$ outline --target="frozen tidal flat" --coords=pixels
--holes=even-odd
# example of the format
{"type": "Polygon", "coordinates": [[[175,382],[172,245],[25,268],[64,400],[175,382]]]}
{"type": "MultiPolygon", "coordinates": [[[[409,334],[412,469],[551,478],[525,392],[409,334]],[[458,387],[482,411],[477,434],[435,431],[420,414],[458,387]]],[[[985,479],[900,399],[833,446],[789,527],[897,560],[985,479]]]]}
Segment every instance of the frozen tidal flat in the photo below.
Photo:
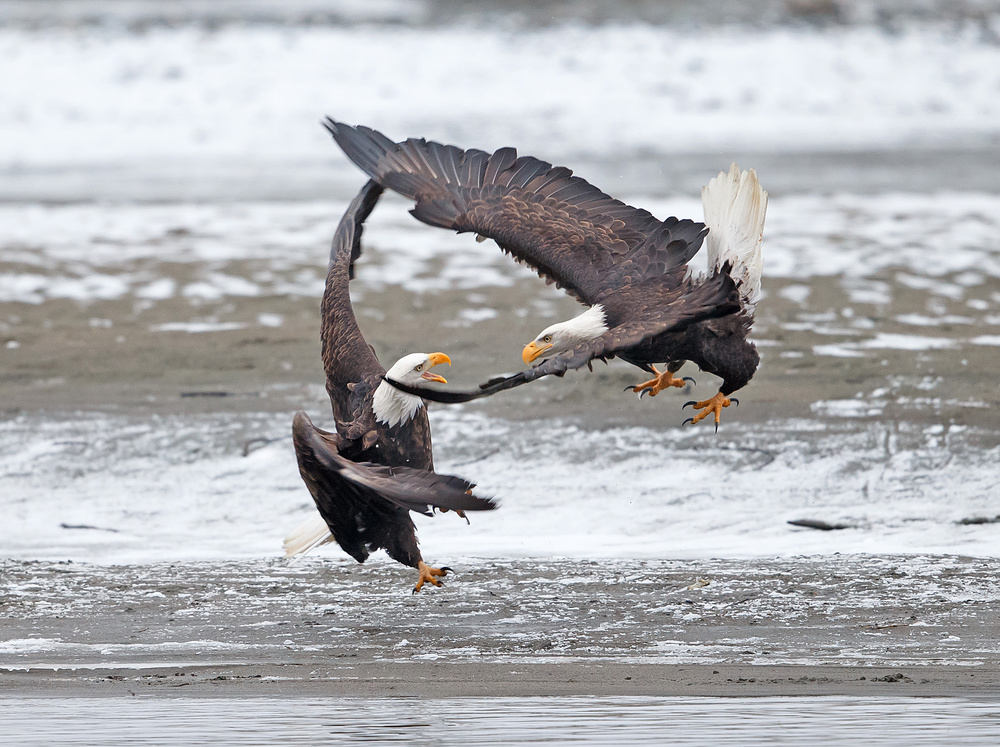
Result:
{"type": "MultiPolygon", "coordinates": [[[[445,562],[453,557],[696,558],[719,556],[750,558],[822,553],[871,553],[930,552],[988,556],[1000,554],[995,524],[966,522],[995,515],[993,489],[1000,450],[993,433],[971,428],[876,423],[860,427],[852,420],[824,425],[803,421],[727,425],[723,436],[673,428],[661,431],[635,427],[589,429],[572,422],[511,423],[474,414],[435,413],[437,469],[465,475],[502,500],[501,511],[474,515],[470,526],[450,514],[417,519],[426,556],[445,562]],[[848,526],[840,531],[818,532],[786,524],[803,518],[848,526]]],[[[121,563],[173,560],[275,557],[283,536],[314,510],[297,473],[285,415],[171,417],[142,421],[94,416],[43,422],[27,416],[0,423],[0,466],[6,522],[0,532],[7,557],[121,563]]]]}
{"type": "MultiPolygon", "coordinates": [[[[421,523],[425,546],[447,556],[688,557],[835,552],[951,552],[991,556],[1000,550],[994,525],[957,523],[996,515],[992,500],[998,452],[995,381],[976,372],[994,360],[1000,321],[1000,200],[989,194],[895,195],[782,198],[772,200],[766,246],[767,277],[755,335],[764,357],[760,371],[716,437],[704,429],[678,429],[681,392],[638,404],[619,392],[635,376],[622,364],[535,385],[466,409],[433,408],[437,467],[463,473],[503,499],[504,509],[464,527],[444,517],[421,523]],[[823,534],[787,528],[785,520],[816,518],[851,528],[823,534]]],[[[311,510],[292,458],[287,426],[293,410],[329,411],[318,388],[316,317],[329,239],[340,205],[268,203],[0,207],[0,300],[7,316],[0,321],[11,386],[46,410],[80,411],[82,391],[111,382],[80,413],[51,417],[27,410],[0,422],[0,502],[14,518],[0,532],[10,555],[114,562],[188,558],[265,557],[277,551],[281,534],[311,510]],[[202,399],[182,414],[171,403],[197,389],[247,395],[214,412],[219,400],[202,399]],[[98,526],[100,530],[65,530],[60,524],[98,526]],[[101,414],[101,398],[120,412],[101,414]],[[245,457],[244,444],[263,438],[245,457]]],[[[455,381],[471,384],[518,359],[519,342],[576,307],[501,256],[494,247],[418,226],[399,201],[387,200],[373,216],[352,293],[364,328],[384,360],[423,347],[456,351],[455,381]]],[[[640,200],[661,214],[698,215],[694,199],[640,200]]]]}
{"type": "MultiPolygon", "coordinates": [[[[257,698],[256,728],[424,743],[499,733],[516,743],[518,721],[551,724],[566,744],[656,738],[665,722],[698,727],[693,744],[742,724],[741,743],[788,734],[815,742],[877,719],[888,728],[856,734],[870,744],[905,732],[914,745],[950,729],[947,743],[996,743],[996,718],[972,699],[997,693],[997,465],[1000,461],[996,357],[1000,334],[999,61],[995,13],[938,22],[683,27],[641,23],[415,23],[391,1],[356,23],[130,23],[135,4],[98,23],[9,22],[0,31],[0,440],[0,640],[0,697],[20,697],[22,708],[0,708],[0,737],[23,734],[27,721],[53,724],[39,739],[72,743],[48,717],[55,702],[83,728],[106,715],[133,717],[184,740],[212,713],[219,735],[247,714],[231,696],[257,698]],[[474,147],[509,145],[571,167],[606,190],[658,214],[698,218],[700,185],[732,160],[757,168],[771,198],[765,245],[766,277],[755,331],[763,366],[719,431],[680,428],[682,401],[714,392],[716,381],[692,371],[698,386],[640,402],[622,392],[639,374],[620,363],[432,415],[437,468],[469,476],[504,502],[489,516],[417,518],[424,556],[457,569],[446,586],[410,597],[411,573],[379,555],[360,567],[331,546],[293,565],[279,558],[281,537],[314,510],[296,470],[287,429],[297,408],[330,426],[319,364],[317,311],[332,228],[361,179],[315,123],[323,115],[474,147]],[[153,694],[187,697],[177,717],[145,697],[153,694]],[[706,695],[699,705],[640,696],[706,695]],[[787,523],[803,519],[843,528],[824,532],[787,523]],[[344,708],[371,729],[346,732],[344,708]],[[574,727],[586,714],[603,732],[574,727]]],[[[446,350],[455,362],[447,378],[461,388],[520,364],[519,347],[541,329],[578,308],[486,245],[415,224],[400,201],[387,198],[372,217],[352,294],[365,334],[385,363],[410,350],[446,350]]],[[[107,743],[133,736],[127,723],[87,732],[107,743]]]]}

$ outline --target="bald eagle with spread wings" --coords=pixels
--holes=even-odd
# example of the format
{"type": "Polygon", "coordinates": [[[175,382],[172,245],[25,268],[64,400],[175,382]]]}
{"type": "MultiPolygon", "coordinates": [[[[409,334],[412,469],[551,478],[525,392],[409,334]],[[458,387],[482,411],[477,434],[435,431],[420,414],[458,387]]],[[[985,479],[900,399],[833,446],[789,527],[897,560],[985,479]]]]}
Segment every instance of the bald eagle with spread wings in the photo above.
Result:
{"type": "Polygon", "coordinates": [[[305,522],[285,540],[286,555],[295,556],[332,540],[359,562],[364,562],[372,551],[382,548],[392,559],[418,570],[415,593],[427,582],[437,586],[450,569],[431,567],[423,562],[410,512],[432,515],[432,508],[459,512],[495,509],[494,500],[473,495],[474,484],[459,477],[434,473],[429,421],[421,397],[400,391],[385,382],[386,375],[406,384],[428,381],[447,383],[429,368],[452,361],[444,353],[410,353],[385,370],[363,336],[354,315],[349,294],[349,282],[354,274],[354,263],[360,254],[362,227],[384,189],[370,180],[350,205],[336,230],[321,311],[322,357],[326,374],[326,385],[337,429],[332,433],[317,428],[303,411],[295,414],[292,436],[300,473],[320,514],[305,522]]]}
{"type": "Polygon", "coordinates": [[[352,127],[327,118],[324,124],[347,156],[376,182],[416,202],[411,214],[424,223],[493,239],[503,251],[566,291],[589,309],[577,317],[546,328],[523,349],[523,360],[535,367],[510,376],[493,379],[471,392],[435,392],[389,378],[396,388],[439,402],[460,402],[486,396],[550,375],[559,376],[597,360],[618,357],[653,375],[652,379],[628,388],[641,396],[684,385],[675,375],[686,360],[723,379],[719,392],[707,400],[687,402],[699,411],[685,422],[696,423],[713,414],[717,431],[722,409],[739,400],[728,396],[749,383],[760,361],[754,345],[747,340],[760,291],[762,235],[767,199],[753,171],[741,172],[736,166],[712,180],[702,192],[707,224],[673,217],[661,221],[648,212],[610,197],[569,170],[503,147],[491,154],[414,138],[397,143],[377,131],[363,126],[352,127]],[[695,278],[687,266],[707,237],[708,275],[695,278]]]}

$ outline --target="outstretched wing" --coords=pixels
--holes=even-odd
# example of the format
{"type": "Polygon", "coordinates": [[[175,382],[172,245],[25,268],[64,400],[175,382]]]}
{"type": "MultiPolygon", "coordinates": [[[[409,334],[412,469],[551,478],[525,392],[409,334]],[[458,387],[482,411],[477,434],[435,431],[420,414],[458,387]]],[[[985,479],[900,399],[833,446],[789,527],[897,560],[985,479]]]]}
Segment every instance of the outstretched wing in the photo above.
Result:
{"type": "Polygon", "coordinates": [[[411,386],[386,378],[393,387],[431,401],[450,404],[470,401],[522,385],[548,375],[562,376],[566,371],[577,369],[596,359],[612,358],[661,334],[680,331],[693,323],[734,313],[740,309],[738,289],[729,274],[729,267],[725,266],[703,282],[695,283],[689,280],[679,289],[664,287],[657,291],[654,287],[660,278],[647,278],[636,291],[646,301],[640,305],[635,305],[630,319],[613,327],[599,337],[557,355],[528,370],[504,377],[498,377],[481,384],[477,390],[463,392],[443,391],[411,386]]]}
{"type": "Polygon", "coordinates": [[[372,211],[383,191],[380,185],[370,180],[352,201],[337,227],[332,244],[329,269],[321,307],[321,324],[322,358],[327,379],[327,388],[331,395],[338,421],[350,419],[355,408],[351,406],[349,384],[353,386],[371,376],[382,376],[384,369],[363,336],[354,314],[349,293],[349,283],[353,275],[354,262],[361,252],[361,239],[364,222],[372,211]]]}
{"type": "Polygon", "coordinates": [[[353,127],[327,119],[324,123],[346,155],[375,181],[417,202],[411,213],[424,223],[492,238],[507,252],[587,305],[595,305],[625,286],[681,268],[697,252],[707,231],[703,224],[675,218],[660,221],[648,212],[610,197],[569,170],[529,156],[518,157],[514,148],[502,148],[491,154],[413,138],[397,144],[375,130],[363,126],[353,127]]]}
{"type": "Polygon", "coordinates": [[[335,540],[350,555],[361,562],[375,549],[405,545],[395,533],[413,533],[412,524],[399,509],[431,515],[431,507],[456,510],[493,510],[497,505],[493,499],[471,495],[475,484],[459,477],[406,467],[389,467],[352,461],[338,454],[338,436],[316,428],[305,414],[300,411],[293,420],[293,440],[300,472],[335,540]]]}

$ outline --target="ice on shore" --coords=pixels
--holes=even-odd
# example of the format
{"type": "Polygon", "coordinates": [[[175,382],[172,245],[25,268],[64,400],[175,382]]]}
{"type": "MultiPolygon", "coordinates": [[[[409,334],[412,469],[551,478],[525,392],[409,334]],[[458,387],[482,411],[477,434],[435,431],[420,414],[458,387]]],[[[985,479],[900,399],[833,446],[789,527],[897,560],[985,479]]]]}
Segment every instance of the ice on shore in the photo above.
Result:
{"type": "MultiPolygon", "coordinates": [[[[515,423],[460,410],[440,409],[433,413],[437,469],[468,477],[503,500],[500,511],[471,515],[471,526],[449,514],[417,519],[422,544],[429,556],[617,558],[763,557],[835,553],[956,553],[989,556],[1000,554],[995,525],[958,523],[963,519],[996,514],[992,493],[1000,453],[986,433],[970,428],[871,421],[866,424],[780,420],[751,427],[732,422],[718,439],[691,430],[631,428],[585,429],[570,420],[515,423]],[[825,532],[792,527],[785,522],[804,518],[846,524],[848,529],[825,532]]],[[[267,415],[128,418],[95,414],[52,422],[21,416],[0,424],[0,509],[7,518],[0,530],[0,544],[8,557],[123,563],[278,556],[282,537],[316,509],[297,473],[285,416],[267,415]],[[261,436],[267,439],[244,455],[244,442],[261,436]]],[[[822,414],[853,418],[880,412],[878,402],[848,406],[834,401],[821,406],[822,414]]]]}
{"type": "Polygon", "coordinates": [[[511,144],[551,159],[582,153],[886,148],[906,144],[958,145],[969,140],[986,143],[1000,132],[1000,48],[983,33],[940,25],[914,25],[896,34],[870,26],[832,28],[679,27],[638,25],[554,26],[519,31],[488,26],[420,28],[377,24],[354,26],[155,27],[134,35],[103,26],[0,29],[0,167],[18,169],[65,165],[223,157],[256,160],[337,161],[328,137],[315,123],[324,115],[377,126],[392,137],[424,136],[485,148],[511,144]]]}

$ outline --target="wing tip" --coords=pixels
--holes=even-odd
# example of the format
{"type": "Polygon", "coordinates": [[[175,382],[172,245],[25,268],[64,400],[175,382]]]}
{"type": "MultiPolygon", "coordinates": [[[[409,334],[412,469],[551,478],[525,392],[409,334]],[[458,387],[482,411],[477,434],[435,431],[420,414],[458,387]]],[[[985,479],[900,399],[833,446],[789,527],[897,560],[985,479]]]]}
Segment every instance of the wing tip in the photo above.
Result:
{"type": "Polygon", "coordinates": [[[342,125],[327,114],[320,120],[320,124],[332,135],[336,135],[337,131],[342,125]]]}

